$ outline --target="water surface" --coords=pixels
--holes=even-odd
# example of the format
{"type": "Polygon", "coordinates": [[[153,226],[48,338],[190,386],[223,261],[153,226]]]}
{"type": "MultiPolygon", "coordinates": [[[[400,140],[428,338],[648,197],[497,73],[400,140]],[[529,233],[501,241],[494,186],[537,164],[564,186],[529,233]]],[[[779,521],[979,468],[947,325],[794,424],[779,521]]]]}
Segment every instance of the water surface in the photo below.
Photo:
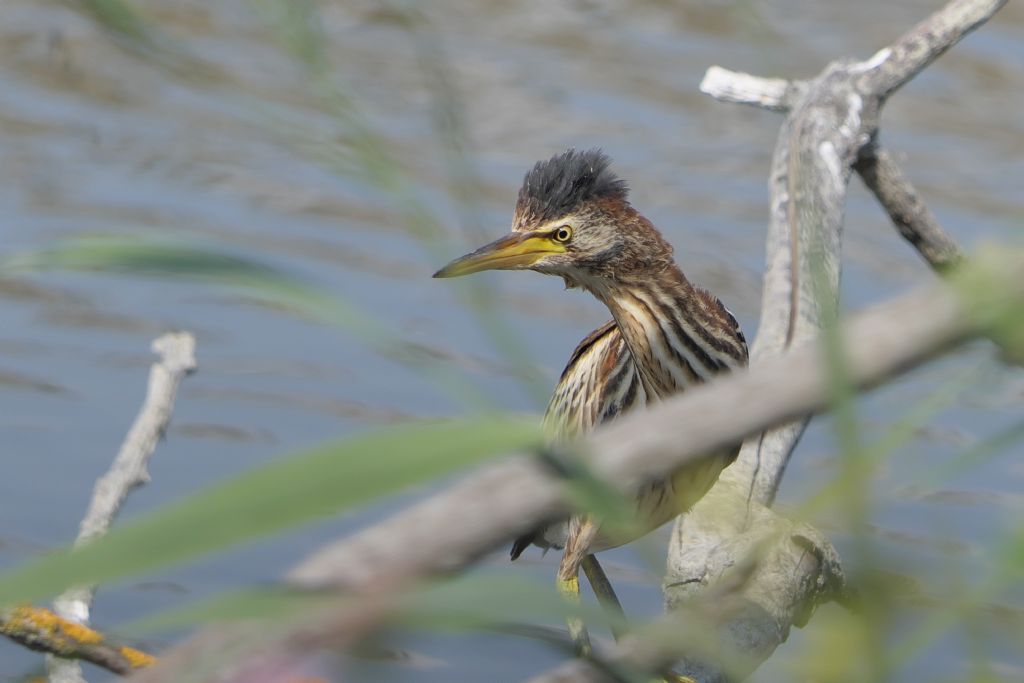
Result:
{"type": "MultiPolygon", "coordinates": [[[[418,201],[436,217],[446,248],[431,248],[415,237],[397,200],[342,168],[346,132],[294,57],[283,49],[255,2],[134,2],[172,44],[213,69],[204,73],[121,41],[72,4],[47,0],[6,0],[0,13],[0,234],[4,253],[46,247],[60,240],[96,234],[197,240],[296,273],[357,304],[429,354],[437,366],[465,377],[502,409],[539,412],[543,407],[464,306],[465,292],[485,285],[550,387],[577,340],[608,316],[596,302],[552,279],[530,274],[488,274],[462,284],[428,279],[443,260],[506,231],[518,182],[531,163],[568,147],[603,146],[631,186],[634,203],[668,236],[687,275],[721,295],[752,338],[757,326],[769,159],[779,121],[775,114],[710,101],[696,87],[710,64],[774,76],[810,77],[834,57],[866,57],[941,4],[937,2],[574,2],[433,2],[414,31],[372,2],[321,3],[329,70],[398,160],[418,201]],[[468,165],[454,162],[446,136],[465,151],[468,165]]],[[[200,372],[183,385],[172,428],[151,464],[153,483],[131,497],[124,515],[138,514],[299,447],[412,418],[453,416],[466,410],[429,379],[353,336],[241,295],[194,283],[54,272],[0,280],[0,420],[6,476],[0,479],[0,565],[15,565],[72,538],[96,477],[107,467],[142,398],[150,340],[171,327],[193,330],[198,336],[200,372]]],[[[1019,372],[991,371],[990,350],[981,343],[870,397],[861,405],[867,439],[882,432],[897,415],[958,373],[973,372],[978,380],[916,435],[876,481],[874,521],[892,565],[936,583],[985,566],[987,551],[1021,511],[1022,469],[1019,449],[953,480],[922,486],[920,476],[1019,416],[1024,390],[1019,372]]],[[[882,134],[945,227],[965,246],[1021,237],[1024,159],[1024,11],[1013,3],[890,101],[882,134]]],[[[390,511],[392,503],[140,580],[102,589],[95,604],[95,623],[107,627],[229,589],[268,582],[319,544],[390,511]]],[[[854,309],[933,278],[855,180],[847,215],[843,305],[854,309]]],[[[517,680],[556,661],[558,656],[530,640],[480,635],[413,637],[407,645],[437,665],[414,670],[421,680],[517,680]]],[[[807,435],[786,478],[782,503],[795,506],[837,470],[835,442],[824,419],[807,435]]],[[[630,550],[607,555],[631,613],[653,615],[660,609],[659,580],[630,550]]],[[[905,676],[908,681],[965,671],[968,644],[955,633],[905,676]]],[[[13,680],[39,664],[37,655],[0,644],[0,679],[13,680]]],[[[796,633],[758,680],[787,680],[787,662],[807,647],[807,633],[796,633]]],[[[1021,652],[996,642],[992,652],[1010,679],[1024,677],[1021,652]]],[[[532,553],[516,569],[548,580],[557,560],[532,553]]],[[[843,520],[831,516],[820,522],[843,546],[843,520]]],[[[505,566],[502,554],[485,567],[505,566]]]]}

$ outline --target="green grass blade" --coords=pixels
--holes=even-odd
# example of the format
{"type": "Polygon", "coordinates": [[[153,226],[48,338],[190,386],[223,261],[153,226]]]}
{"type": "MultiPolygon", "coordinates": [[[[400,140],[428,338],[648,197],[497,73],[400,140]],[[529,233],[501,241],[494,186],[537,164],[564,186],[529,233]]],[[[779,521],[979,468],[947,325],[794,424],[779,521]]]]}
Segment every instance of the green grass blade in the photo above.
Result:
{"type": "Polygon", "coordinates": [[[0,262],[0,268],[12,273],[57,270],[106,273],[159,278],[170,278],[236,287],[320,320],[356,327],[374,329],[369,321],[322,289],[282,269],[224,251],[215,246],[146,237],[104,236],[100,235],[61,242],[51,247],[19,254],[0,262]]]}
{"type": "Polygon", "coordinates": [[[37,272],[55,270],[108,273],[192,281],[234,288],[268,303],[294,311],[352,334],[362,342],[395,361],[427,376],[454,400],[475,412],[485,411],[493,404],[462,376],[443,366],[422,348],[410,343],[379,320],[338,295],[279,268],[221,250],[217,247],[170,240],[112,236],[95,236],[89,238],[63,242],[52,247],[20,254],[0,262],[0,272],[37,272]]]}
{"type": "Polygon", "coordinates": [[[340,608],[345,598],[339,595],[325,595],[318,591],[310,591],[282,586],[273,586],[262,588],[237,590],[162,611],[122,625],[118,630],[123,633],[131,633],[135,637],[176,629],[191,628],[214,622],[268,620],[279,624],[329,605],[329,610],[340,608]]]}
{"type": "Polygon", "coordinates": [[[74,584],[106,582],[161,567],[334,514],[479,461],[491,455],[540,443],[541,435],[536,419],[488,418],[468,422],[420,423],[324,445],[277,461],[207,489],[112,531],[109,535],[80,549],[63,549],[0,576],[0,605],[43,598],[74,584]]]}
{"type": "MultiPolygon", "coordinates": [[[[464,214],[462,221],[474,224],[476,236],[466,244],[452,244],[445,227],[424,200],[387,141],[340,82],[327,57],[329,36],[323,27],[318,4],[304,0],[256,0],[254,6],[286,53],[304,67],[307,88],[323,111],[335,121],[339,131],[330,139],[346,141],[342,144],[323,145],[323,140],[310,140],[302,147],[317,149],[316,158],[336,172],[352,176],[390,199],[401,219],[400,223],[436,267],[492,238],[479,227],[478,188],[480,183],[465,151],[465,130],[458,112],[461,105],[442,56],[440,37],[430,30],[426,18],[413,7],[390,6],[391,18],[405,27],[417,52],[435,115],[435,128],[445,153],[452,197],[464,214]]],[[[538,406],[545,406],[549,393],[548,382],[505,314],[495,292],[484,279],[453,285],[453,291],[538,406]]]]}
{"type": "MultiPolygon", "coordinates": [[[[604,624],[607,616],[593,604],[574,605],[556,598],[553,582],[543,582],[519,575],[501,574],[469,575],[427,583],[402,594],[398,611],[394,616],[395,622],[411,628],[458,631],[510,623],[544,621],[560,621],[571,615],[585,618],[592,624],[604,624]]],[[[353,597],[327,591],[311,591],[282,586],[234,591],[189,604],[125,625],[123,632],[151,632],[173,628],[190,627],[214,621],[265,620],[280,624],[293,617],[304,619],[313,612],[324,611],[334,614],[350,605],[353,597]]]]}

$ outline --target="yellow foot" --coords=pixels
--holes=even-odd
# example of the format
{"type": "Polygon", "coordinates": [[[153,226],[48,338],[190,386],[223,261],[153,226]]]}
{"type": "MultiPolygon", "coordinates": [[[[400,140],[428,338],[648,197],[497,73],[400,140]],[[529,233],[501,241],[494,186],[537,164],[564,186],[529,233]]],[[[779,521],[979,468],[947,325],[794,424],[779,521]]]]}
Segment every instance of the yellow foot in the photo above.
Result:
{"type": "Polygon", "coordinates": [[[579,593],[580,593],[579,580],[577,576],[566,579],[557,579],[557,586],[560,594],[571,603],[577,604],[580,602],[579,593]]]}
{"type": "MultiPolygon", "coordinates": [[[[568,617],[566,621],[570,637],[577,655],[581,657],[589,657],[593,651],[589,636],[582,619],[575,617],[568,617]]],[[[566,601],[575,606],[580,604],[580,590],[578,577],[574,576],[568,579],[557,579],[558,591],[566,601]]]]}

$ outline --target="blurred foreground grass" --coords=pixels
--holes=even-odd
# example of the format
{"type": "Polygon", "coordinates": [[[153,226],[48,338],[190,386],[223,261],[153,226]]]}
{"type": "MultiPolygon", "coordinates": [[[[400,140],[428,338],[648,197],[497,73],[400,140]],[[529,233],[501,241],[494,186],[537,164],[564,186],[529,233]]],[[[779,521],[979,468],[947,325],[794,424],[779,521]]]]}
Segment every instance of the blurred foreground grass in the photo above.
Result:
{"type": "MultiPolygon", "coordinates": [[[[51,269],[124,273],[125,277],[168,277],[228,286],[293,309],[356,336],[410,368],[427,374],[442,391],[461,400],[471,417],[455,422],[404,425],[283,456],[279,461],[200,491],[166,508],[122,524],[108,536],[80,550],[61,549],[0,577],[0,603],[44,599],[71,584],[115,581],[164,568],[347,510],[459,471],[501,453],[534,449],[541,441],[537,417],[508,418],[486,412],[491,403],[466,379],[418,352],[385,323],[331,292],[271,265],[244,258],[215,245],[107,236],[60,244],[5,261],[4,271],[21,276],[51,269]]],[[[844,380],[842,348],[831,346],[837,443],[843,469],[819,490],[806,492],[796,515],[812,521],[830,513],[847,521],[853,555],[846,557],[862,599],[856,613],[829,609],[810,623],[805,647],[785,655],[791,680],[828,682],[905,680],[955,634],[968,648],[967,669],[933,670],[934,680],[985,682],[1024,680],[1024,618],[1020,593],[1024,574],[1024,525],[1019,514],[1009,515],[998,541],[985,546],[979,574],[964,575],[958,566],[930,576],[907,577],[888,563],[867,523],[873,483],[881,467],[905,446],[909,438],[964,392],[993,379],[972,368],[948,380],[931,395],[897,415],[881,438],[869,442],[857,414],[857,401],[844,380]]],[[[459,252],[388,150],[388,146],[338,80],[328,59],[316,2],[261,0],[250,5],[305,79],[309,97],[337,125],[336,143],[316,145],[316,160],[382,194],[400,208],[405,227],[435,263],[459,252]]],[[[409,629],[477,631],[563,618],[568,608],[552,599],[552,588],[508,574],[464,576],[413,589],[403,596],[398,622],[409,629]]],[[[437,94],[436,127],[447,157],[453,198],[473,237],[474,193],[458,191],[472,185],[472,163],[440,44],[423,16],[413,5],[388,5],[423,53],[424,74],[437,94]]],[[[127,632],[236,619],[265,619],[269,625],[307,617],[326,608],[320,597],[273,588],[253,588],[131,625],[127,632]]],[[[76,4],[132,54],[166,66],[165,54],[187,54],[131,4],[117,0],[85,0],[76,4]]],[[[547,395],[535,369],[485,287],[477,283],[459,290],[487,336],[540,400],[547,395]]],[[[1024,422],[1017,421],[965,448],[961,456],[921,476],[923,485],[939,487],[991,458],[1019,450],[1024,442],[1024,422]]],[[[963,291],[994,317],[995,335],[1010,351],[1024,349],[1019,310],[999,311],[997,285],[979,277],[965,283],[963,291]]],[[[613,515],[617,508],[604,489],[583,474],[577,478],[579,504],[613,515]]],[[[593,624],[604,618],[588,608],[584,616],[593,624]]],[[[694,633],[704,626],[694,614],[694,633]]]]}

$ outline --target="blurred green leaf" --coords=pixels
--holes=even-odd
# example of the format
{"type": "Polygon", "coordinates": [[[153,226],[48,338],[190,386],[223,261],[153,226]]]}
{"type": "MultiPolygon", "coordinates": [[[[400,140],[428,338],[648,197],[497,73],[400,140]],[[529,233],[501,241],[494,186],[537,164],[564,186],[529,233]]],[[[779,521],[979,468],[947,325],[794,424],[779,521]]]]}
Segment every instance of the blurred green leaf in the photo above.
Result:
{"type": "MultiPolygon", "coordinates": [[[[321,107],[338,125],[337,133],[327,137],[333,142],[325,144],[323,139],[309,140],[302,146],[335,171],[355,177],[385,195],[401,216],[401,225],[415,239],[436,268],[467,249],[466,245],[455,246],[448,237],[446,228],[421,197],[416,184],[386,138],[341,85],[328,57],[329,40],[322,24],[319,5],[308,0],[255,0],[254,5],[285,51],[304,68],[308,87],[321,107]]],[[[435,129],[444,151],[450,192],[462,214],[463,228],[474,227],[468,249],[476,249],[485,239],[480,227],[479,178],[466,153],[468,142],[457,92],[441,48],[440,35],[430,29],[429,21],[413,6],[385,4],[382,10],[409,32],[431,99],[435,129]]],[[[508,322],[502,306],[485,278],[468,283],[456,283],[452,289],[537,405],[545,405],[550,391],[547,378],[537,369],[534,359],[514,328],[508,322]]]]}
{"type": "Polygon", "coordinates": [[[999,559],[1001,560],[1003,574],[1018,579],[1024,576],[1024,526],[1019,526],[1013,533],[1009,535],[1003,544],[999,559]]]}
{"type": "Polygon", "coordinates": [[[121,43],[141,49],[151,49],[155,41],[155,34],[156,28],[147,21],[132,7],[121,0],[83,0],[77,5],[121,43]]]}
{"type": "Polygon", "coordinates": [[[289,306],[322,320],[364,325],[366,320],[353,317],[355,312],[338,303],[325,291],[281,269],[247,258],[225,252],[216,247],[168,240],[114,236],[95,236],[62,242],[49,248],[19,254],[0,262],[5,271],[31,271],[64,270],[111,273],[164,278],[182,278],[244,288],[282,305],[289,306]]]}
{"type": "Polygon", "coordinates": [[[156,22],[148,19],[129,3],[122,0],[78,0],[69,4],[88,17],[107,32],[114,44],[131,55],[166,69],[180,77],[193,81],[216,82],[223,81],[223,74],[217,65],[200,58],[188,50],[183,43],[172,39],[156,22]]]}
{"type": "Polygon", "coordinates": [[[324,607],[334,609],[344,602],[343,596],[281,586],[273,586],[236,591],[162,611],[124,625],[121,631],[138,635],[188,627],[193,627],[217,621],[247,620],[273,620],[278,623],[324,607]]]}
{"type": "Polygon", "coordinates": [[[602,533],[627,539],[635,539],[643,535],[640,529],[641,520],[637,520],[637,507],[633,501],[614,488],[610,484],[594,474],[585,457],[568,446],[564,449],[547,449],[542,454],[542,458],[546,465],[566,481],[566,494],[573,508],[592,515],[599,519],[602,527],[602,533]]]}
{"type": "Polygon", "coordinates": [[[368,319],[336,300],[332,294],[284,270],[253,259],[229,253],[216,246],[142,237],[93,236],[63,242],[51,247],[16,255],[0,263],[5,270],[18,271],[70,270],[75,271],[112,273],[161,278],[180,278],[245,288],[266,298],[329,322],[368,325],[368,319]]]}
{"type": "Polygon", "coordinates": [[[471,421],[424,423],[392,428],[388,431],[330,443],[282,459],[222,483],[113,530],[109,535],[79,549],[64,549],[0,576],[0,605],[41,598],[75,584],[109,581],[164,566],[334,514],[455,470],[495,454],[537,445],[542,438],[536,419],[480,418],[471,421]]]}
{"type": "Polygon", "coordinates": [[[406,625],[435,629],[463,630],[503,624],[543,620],[563,620],[569,616],[579,616],[591,623],[608,623],[608,616],[595,605],[583,604],[573,605],[557,596],[554,580],[541,582],[519,574],[489,573],[484,575],[471,575],[450,581],[435,582],[411,593],[404,602],[399,622],[406,625]]]}
{"type": "Polygon", "coordinates": [[[1008,427],[988,436],[969,448],[952,460],[938,465],[929,472],[922,473],[922,479],[918,484],[921,488],[934,487],[943,482],[953,480],[956,476],[970,471],[972,467],[978,467],[1024,441],[1024,420],[1019,420],[1008,427]]]}
{"type": "MultiPolygon", "coordinates": [[[[874,442],[866,445],[863,457],[867,468],[874,470],[911,440],[920,428],[944,409],[952,405],[962,390],[978,377],[983,364],[975,364],[942,384],[915,404],[908,407],[904,413],[898,416],[881,437],[874,442]]],[[[801,504],[797,517],[801,519],[810,519],[822,509],[837,502],[844,501],[845,491],[850,485],[844,470],[812,494],[801,504]]]]}
{"type": "MultiPolygon", "coordinates": [[[[521,574],[490,573],[465,575],[448,580],[434,581],[408,591],[397,602],[400,606],[395,623],[410,627],[434,630],[468,630],[480,627],[539,620],[562,620],[571,615],[581,616],[594,623],[605,623],[606,615],[595,606],[571,604],[557,597],[554,581],[541,582],[521,574]]],[[[286,586],[275,586],[238,591],[188,605],[130,624],[126,630],[136,632],[141,629],[149,631],[195,625],[212,621],[268,619],[278,623],[293,616],[301,616],[323,609],[335,615],[353,600],[352,596],[330,591],[314,591],[286,586]]]]}
{"type": "Polygon", "coordinates": [[[995,245],[990,245],[977,251],[967,263],[952,274],[951,280],[966,303],[966,307],[997,345],[1008,362],[1024,365],[1024,303],[1019,296],[1009,295],[1020,291],[1019,281],[1024,263],[1024,251],[995,245]]]}
{"type": "Polygon", "coordinates": [[[235,288],[268,303],[297,312],[355,335],[361,341],[394,360],[428,376],[451,397],[473,411],[484,411],[493,403],[449,367],[443,367],[429,352],[407,340],[340,296],[280,268],[224,251],[218,247],[177,241],[113,236],[95,236],[64,242],[48,248],[19,254],[0,262],[0,272],[63,270],[110,273],[180,280],[184,279],[235,288]]]}

